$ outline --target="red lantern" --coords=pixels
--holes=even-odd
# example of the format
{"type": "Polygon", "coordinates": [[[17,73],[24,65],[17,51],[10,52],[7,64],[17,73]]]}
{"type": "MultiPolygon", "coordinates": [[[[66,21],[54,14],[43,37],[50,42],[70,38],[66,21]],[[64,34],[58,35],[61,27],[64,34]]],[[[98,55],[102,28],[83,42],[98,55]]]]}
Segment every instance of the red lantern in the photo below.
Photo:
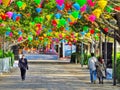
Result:
{"type": "Polygon", "coordinates": [[[13,30],[15,30],[15,27],[13,26],[10,28],[13,30]]]}
{"type": "Polygon", "coordinates": [[[48,37],[51,42],[52,38],[51,35],[50,37],[49,35],[48,37]]]}
{"type": "Polygon", "coordinates": [[[43,40],[43,37],[39,37],[40,40],[43,40]]]}
{"type": "Polygon", "coordinates": [[[19,21],[20,19],[19,15],[17,18],[16,16],[16,21],[19,21]]]}
{"type": "Polygon", "coordinates": [[[64,30],[64,27],[59,28],[62,30],[64,30]]]}
{"type": "Polygon", "coordinates": [[[99,32],[98,34],[99,38],[101,35],[99,32]]]}
{"type": "Polygon", "coordinates": [[[74,23],[75,22],[73,22],[68,23],[70,24],[71,27],[74,23]]]}
{"type": "Polygon", "coordinates": [[[58,25],[57,24],[56,20],[52,20],[52,25],[54,26],[58,25]]]}
{"type": "Polygon", "coordinates": [[[89,33],[94,34],[95,31],[93,29],[89,31],[91,32],[89,33]]]}
{"type": "Polygon", "coordinates": [[[26,17],[30,17],[30,13],[28,13],[27,12],[26,17]]]}
{"type": "Polygon", "coordinates": [[[40,29],[41,28],[41,24],[38,23],[38,24],[35,25],[40,29]]]}
{"type": "Polygon", "coordinates": [[[53,31],[57,30],[56,29],[56,27],[52,28],[53,31]]]}
{"type": "Polygon", "coordinates": [[[67,36],[66,35],[66,39],[69,39],[71,37],[67,36]]]}
{"type": "Polygon", "coordinates": [[[41,4],[36,7],[38,8],[42,8],[42,5],[41,4]]]}
{"type": "Polygon", "coordinates": [[[67,11],[72,8],[72,3],[70,3],[66,2],[65,5],[65,10],[67,10],[67,11]]]}
{"type": "Polygon", "coordinates": [[[5,15],[1,15],[2,20],[6,20],[7,16],[8,15],[3,14],[5,15]]]}
{"type": "Polygon", "coordinates": [[[104,28],[104,31],[107,32],[108,32],[108,28],[104,28]]]}
{"type": "Polygon", "coordinates": [[[72,46],[72,44],[69,40],[68,45],[72,46]]]}
{"type": "Polygon", "coordinates": [[[117,6],[113,9],[120,11],[120,6],[117,6]]]}

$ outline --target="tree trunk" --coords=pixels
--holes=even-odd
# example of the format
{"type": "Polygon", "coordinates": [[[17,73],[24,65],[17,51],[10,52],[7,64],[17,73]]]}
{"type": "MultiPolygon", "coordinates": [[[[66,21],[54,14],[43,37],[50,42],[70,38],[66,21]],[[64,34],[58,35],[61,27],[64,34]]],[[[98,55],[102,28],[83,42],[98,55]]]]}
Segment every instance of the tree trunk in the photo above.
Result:
{"type": "Polygon", "coordinates": [[[12,46],[18,45],[28,40],[27,38],[25,39],[20,42],[17,41],[17,40],[13,43],[5,47],[5,51],[8,50],[10,50],[12,46]]]}

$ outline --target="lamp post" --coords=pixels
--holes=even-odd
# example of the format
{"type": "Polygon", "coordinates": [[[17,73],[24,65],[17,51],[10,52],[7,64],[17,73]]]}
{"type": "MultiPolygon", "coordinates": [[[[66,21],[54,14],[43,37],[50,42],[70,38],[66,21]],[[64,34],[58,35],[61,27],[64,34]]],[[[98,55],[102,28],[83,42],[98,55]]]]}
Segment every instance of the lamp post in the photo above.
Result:
{"type": "MultiPolygon", "coordinates": [[[[114,29],[114,60],[113,64],[114,62],[113,71],[113,84],[115,87],[116,83],[116,31],[114,29]]],[[[111,22],[114,26],[117,22],[114,18],[112,21],[111,19],[111,22]]]]}
{"type": "Polygon", "coordinates": [[[105,33],[105,42],[104,49],[105,47],[104,54],[105,63],[107,66],[107,38],[106,37],[107,35],[105,33]]]}
{"type": "Polygon", "coordinates": [[[116,31],[114,29],[114,62],[113,75],[113,85],[116,85],[116,31]]]}
{"type": "Polygon", "coordinates": [[[83,49],[84,51],[83,47],[84,49],[83,44],[83,42],[81,42],[81,59],[82,57],[81,67],[83,67],[84,59],[84,54],[83,49]]]}

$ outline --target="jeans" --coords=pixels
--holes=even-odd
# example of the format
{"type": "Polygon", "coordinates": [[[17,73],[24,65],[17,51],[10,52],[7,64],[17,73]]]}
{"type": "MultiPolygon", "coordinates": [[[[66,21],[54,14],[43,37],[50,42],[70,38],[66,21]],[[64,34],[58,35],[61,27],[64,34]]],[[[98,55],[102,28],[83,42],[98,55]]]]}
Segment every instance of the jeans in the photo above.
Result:
{"type": "Polygon", "coordinates": [[[97,77],[96,72],[96,70],[91,70],[90,68],[90,79],[92,84],[95,80],[96,82],[97,77]]]}

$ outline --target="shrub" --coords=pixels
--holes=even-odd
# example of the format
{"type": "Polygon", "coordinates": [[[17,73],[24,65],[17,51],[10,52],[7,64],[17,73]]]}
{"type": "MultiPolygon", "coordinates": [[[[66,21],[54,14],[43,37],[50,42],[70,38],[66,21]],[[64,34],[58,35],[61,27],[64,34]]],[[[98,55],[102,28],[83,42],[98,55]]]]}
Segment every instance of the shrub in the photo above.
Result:
{"type": "Polygon", "coordinates": [[[84,65],[88,65],[88,59],[92,56],[89,54],[84,54],[84,65]]]}
{"type": "Polygon", "coordinates": [[[75,52],[76,53],[72,53],[71,55],[71,59],[70,63],[76,63],[76,59],[77,59],[77,63],[80,63],[80,54],[75,52]]]}
{"type": "Polygon", "coordinates": [[[0,58],[4,57],[3,56],[3,52],[0,48],[0,58]]]}
{"type": "MultiPolygon", "coordinates": [[[[82,65],[82,55],[79,53],[72,53],[71,57],[71,61],[70,62],[72,63],[76,63],[75,61],[76,59],[76,55],[77,57],[77,63],[78,63],[81,63],[82,65]]],[[[87,65],[88,64],[88,60],[90,57],[90,55],[88,54],[83,54],[83,59],[84,57],[83,63],[83,65],[87,65]]]]}

